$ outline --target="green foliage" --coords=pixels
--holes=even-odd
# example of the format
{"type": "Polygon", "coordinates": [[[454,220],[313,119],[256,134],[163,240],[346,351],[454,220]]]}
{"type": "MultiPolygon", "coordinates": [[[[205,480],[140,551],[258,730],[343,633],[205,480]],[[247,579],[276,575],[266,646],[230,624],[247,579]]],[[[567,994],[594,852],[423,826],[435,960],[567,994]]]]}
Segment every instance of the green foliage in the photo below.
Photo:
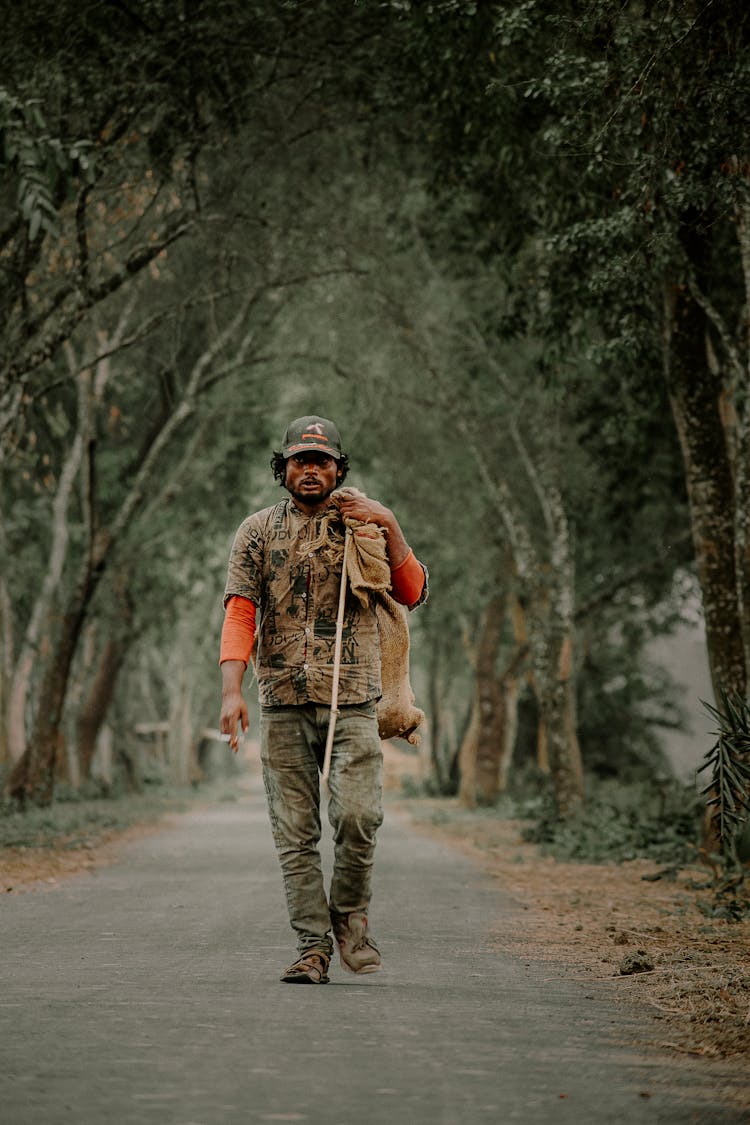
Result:
{"type": "Polygon", "coordinates": [[[659,726],[679,727],[679,719],[674,713],[671,685],[666,671],[646,666],[643,652],[646,630],[633,644],[622,636],[616,640],[600,635],[594,649],[586,656],[579,678],[578,706],[579,734],[583,759],[589,772],[600,779],[617,778],[623,783],[669,776],[670,769],[659,739],[659,726]]]}
{"type": "MultiPolygon", "coordinates": [[[[195,2],[186,22],[167,0],[127,6],[35,0],[15,7],[8,30],[8,93],[0,104],[6,162],[5,229],[17,186],[25,230],[4,285],[28,270],[44,279],[45,256],[25,261],[25,235],[52,234],[72,194],[96,168],[96,191],[80,193],[79,231],[67,207],[69,254],[41,284],[53,324],[59,310],[54,285],[82,292],[99,277],[96,250],[127,263],[168,196],[195,219],[189,242],[173,245],[139,281],[129,349],[112,358],[113,371],[96,418],[96,516],[106,529],[192,366],[243,294],[290,262],[298,272],[352,264],[363,282],[321,280],[294,303],[271,296],[255,322],[264,350],[276,355],[260,376],[247,368],[213,391],[159,465],[161,511],[146,505],[119,550],[136,608],[137,649],[172,652],[176,617],[204,641],[194,661],[208,697],[215,668],[215,615],[228,535],[256,497],[281,415],[317,411],[338,417],[355,454],[353,479],[397,510],[416,550],[432,567],[433,601],[415,620],[415,674],[424,684],[431,662],[448,718],[464,712],[472,675],[457,634],[470,630],[503,570],[502,530],[430,371],[403,340],[421,333],[449,375],[450,394],[476,417],[476,431],[493,462],[504,467],[530,511],[536,500],[507,434],[512,415],[533,454],[548,454],[558,473],[575,532],[578,597],[594,599],[629,568],[636,570],[685,524],[685,500],[665,396],[653,390],[659,363],[651,268],[642,247],[667,237],[636,191],[638,176],[656,166],[638,97],[614,94],[607,76],[638,64],[653,31],[631,6],[618,18],[591,1],[578,21],[569,3],[340,3],[195,2]],[[146,191],[150,203],[137,220],[126,194],[115,225],[96,210],[124,181],[146,191]],[[507,390],[474,341],[477,326],[507,378],[507,390]],[[606,125],[607,141],[582,148],[582,132],[606,125]],[[182,469],[179,460],[194,435],[194,454],[182,469]],[[193,173],[174,173],[187,152],[193,173]],[[164,319],[140,334],[150,312],[164,319]],[[408,321],[400,336],[392,309],[408,321]]],[[[584,753],[597,771],[645,773],[658,754],[645,714],[655,686],[637,667],[649,613],[669,588],[675,556],[634,581],[640,600],[622,600],[585,627],[587,660],[579,705],[584,753]]],[[[8,468],[7,540],[15,565],[8,583],[21,636],[47,555],[50,504],[77,413],[69,374],[59,355],[51,356],[25,406],[28,424],[16,463],[8,468]]],[[[70,331],[81,360],[123,308],[124,290],[70,331]]],[[[696,202],[686,171],[672,172],[664,196],[671,210],[696,202]]],[[[85,525],[76,493],[69,518],[71,556],[84,550],[85,525]]],[[[94,612],[106,636],[111,591],[104,585],[94,612]]],[[[126,705],[147,707],[133,676],[126,705]]],[[[696,45],[687,23],[669,32],[696,45]]],[[[13,309],[37,296],[22,285],[13,309]]],[[[531,533],[544,534],[537,510],[531,533]]]]}
{"type": "Polygon", "coordinates": [[[750,705],[746,699],[722,690],[718,708],[704,702],[705,709],[719,724],[717,741],[707,754],[699,772],[710,771],[711,781],[703,791],[709,808],[713,810],[712,820],[718,840],[721,860],[727,868],[739,867],[738,844],[750,812],[750,705]]]}
{"type": "Polygon", "coordinates": [[[120,831],[135,825],[152,823],[169,813],[184,812],[196,803],[210,800],[231,801],[236,799],[237,790],[235,780],[224,777],[196,788],[186,789],[166,786],[157,790],[151,788],[141,794],[93,796],[61,790],[54,805],[47,808],[30,807],[21,813],[12,802],[0,801],[0,848],[32,848],[66,849],[95,846],[113,831],[120,831]]]}
{"type": "Polygon", "coordinates": [[[13,804],[0,806],[0,848],[70,848],[84,846],[102,839],[108,832],[155,820],[170,811],[183,811],[186,806],[186,798],[173,792],[169,794],[160,794],[150,791],[142,795],[116,799],[82,799],[59,800],[49,808],[29,808],[20,813],[13,804]]]}
{"type": "Polygon", "coordinates": [[[653,782],[625,785],[618,781],[598,782],[589,781],[586,806],[565,822],[558,819],[551,795],[545,789],[542,794],[523,803],[518,811],[534,821],[523,831],[524,838],[541,845],[546,852],[559,858],[596,863],[647,858],[663,864],[682,865],[695,859],[699,843],[702,802],[692,787],[673,781],[653,782]]]}
{"type": "Polygon", "coordinates": [[[38,102],[24,102],[0,86],[0,175],[6,168],[14,172],[17,179],[17,201],[20,214],[27,225],[29,241],[34,242],[41,232],[55,236],[59,233],[58,210],[60,199],[68,196],[74,173],[78,173],[83,182],[93,182],[92,144],[84,139],[69,144],[51,135],[38,102]]]}
{"type": "Polygon", "coordinates": [[[738,892],[737,884],[726,884],[716,890],[714,894],[709,899],[700,898],[696,899],[696,906],[706,917],[725,920],[729,922],[741,922],[750,916],[750,899],[738,892]]]}
{"type": "Polygon", "coordinates": [[[416,116],[430,149],[433,188],[438,195],[461,185],[492,251],[506,260],[517,317],[547,336],[550,347],[560,351],[595,320],[609,346],[618,340],[622,357],[636,364],[651,352],[659,364],[659,289],[667,273],[684,269],[686,236],[710,223],[717,250],[712,268],[714,286],[730,272],[739,281],[738,251],[725,251],[734,238],[732,212],[749,192],[744,124],[749,111],[748,11],[738,3],[651,5],[594,0],[573,4],[566,0],[518,0],[509,4],[497,0],[470,12],[447,2],[420,6],[410,14],[396,66],[410,79],[416,116]]]}

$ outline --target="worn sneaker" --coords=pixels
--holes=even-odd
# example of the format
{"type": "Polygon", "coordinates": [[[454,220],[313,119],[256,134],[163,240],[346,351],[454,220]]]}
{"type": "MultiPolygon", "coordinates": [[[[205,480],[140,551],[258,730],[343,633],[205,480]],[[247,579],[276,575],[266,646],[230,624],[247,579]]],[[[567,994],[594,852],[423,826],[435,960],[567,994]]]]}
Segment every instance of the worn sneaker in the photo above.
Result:
{"type": "Polygon", "coordinates": [[[324,984],[330,982],[327,973],[330,960],[328,955],[319,950],[307,950],[285,971],[280,980],[285,983],[316,984],[324,984]]]}
{"type": "Polygon", "coordinates": [[[368,934],[368,918],[363,912],[352,912],[348,914],[331,914],[334,937],[338,946],[342,968],[356,974],[374,973],[382,968],[381,955],[375,942],[368,934]]]}

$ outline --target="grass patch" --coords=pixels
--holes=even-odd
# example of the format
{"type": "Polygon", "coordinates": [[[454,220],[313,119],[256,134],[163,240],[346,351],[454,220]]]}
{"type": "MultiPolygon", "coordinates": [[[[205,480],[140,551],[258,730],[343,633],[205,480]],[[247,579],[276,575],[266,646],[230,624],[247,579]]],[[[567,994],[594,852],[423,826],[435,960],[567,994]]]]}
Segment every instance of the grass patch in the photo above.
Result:
{"type": "Polygon", "coordinates": [[[671,780],[666,782],[627,784],[615,781],[598,781],[590,783],[585,804],[576,814],[564,820],[558,820],[550,794],[519,802],[518,816],[533,821],[523,829],[523,838],[540,845],[543,852],[559,858],[591,863],[620,862],[644,858],[663,864],[682,865],[694,861],[698,852],[703,801],[693,787],[671,780]]]}
{"type": "Polygon", "coordinates": [[[110,833],[126,829],[138,824],[150,824],[170,813],[184,812],[198,803],[209,801],[231,801],[237,799],[237,780],[223,779],[193,788],[167,788],[149,789],[140,794],[109,796],[89,796],[63,792],[53,804],[46,808],[30,807],[21,812],[10,802],[0,804],[0,848],[29,849],[69,849],[94,846],[110,833]]]}

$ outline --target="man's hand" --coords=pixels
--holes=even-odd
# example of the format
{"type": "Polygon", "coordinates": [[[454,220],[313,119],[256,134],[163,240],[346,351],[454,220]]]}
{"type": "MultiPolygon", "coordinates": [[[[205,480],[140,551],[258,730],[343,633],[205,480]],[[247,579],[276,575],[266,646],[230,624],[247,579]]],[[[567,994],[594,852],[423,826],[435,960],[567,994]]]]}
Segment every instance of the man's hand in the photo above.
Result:
{"type": "Polygon", "coordinates": [[[382,504],[354,490],[350,491],[343,490],[340,496],[336,497],[338,506],[344,518],[348,518],[377,524],[383,527],[387,528],[390,522],[395,519],[393,513],[382,504]]]}
{"type": "Polygon", "coordinates": [[[391,567],[395,568],[403,562],[409,552],[409,547],[393,512],[382,504],[360,493],[344,489],[336,501],[343,518],[376,524],[386,531],[388,560],[391,567]]]}
{"type": "Polygon", "coordinates": [[[221,665],[223,687],[222,694],[222,703],[220,721],[220,730],[223,734],[228,735],[230,748],[236,753],[239,745],[239,731],[246,732],[249,726],[249,719],[248,710],[241,691],[241,684],[245,669],[244,661],[224,661],[221,665]]]}

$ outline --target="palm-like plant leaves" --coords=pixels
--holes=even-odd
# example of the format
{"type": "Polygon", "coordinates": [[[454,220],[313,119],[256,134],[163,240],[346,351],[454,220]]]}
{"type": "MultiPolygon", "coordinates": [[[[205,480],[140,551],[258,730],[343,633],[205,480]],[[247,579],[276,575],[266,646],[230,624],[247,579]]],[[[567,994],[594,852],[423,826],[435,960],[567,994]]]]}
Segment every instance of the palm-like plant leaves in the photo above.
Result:
{"type": "Polygon", "coordinates": [[[712,779],[702,792],[707,796],[707,805],[715,808],[714,820],[722,856],[735,858],[736,839],[750,812],[750,704],[740,696],[721,690],[721,709],[704,702],[705,709],[718,721],[717,742],[705,756],[705,760],[698,772],[710,769],[712,779]]]}

